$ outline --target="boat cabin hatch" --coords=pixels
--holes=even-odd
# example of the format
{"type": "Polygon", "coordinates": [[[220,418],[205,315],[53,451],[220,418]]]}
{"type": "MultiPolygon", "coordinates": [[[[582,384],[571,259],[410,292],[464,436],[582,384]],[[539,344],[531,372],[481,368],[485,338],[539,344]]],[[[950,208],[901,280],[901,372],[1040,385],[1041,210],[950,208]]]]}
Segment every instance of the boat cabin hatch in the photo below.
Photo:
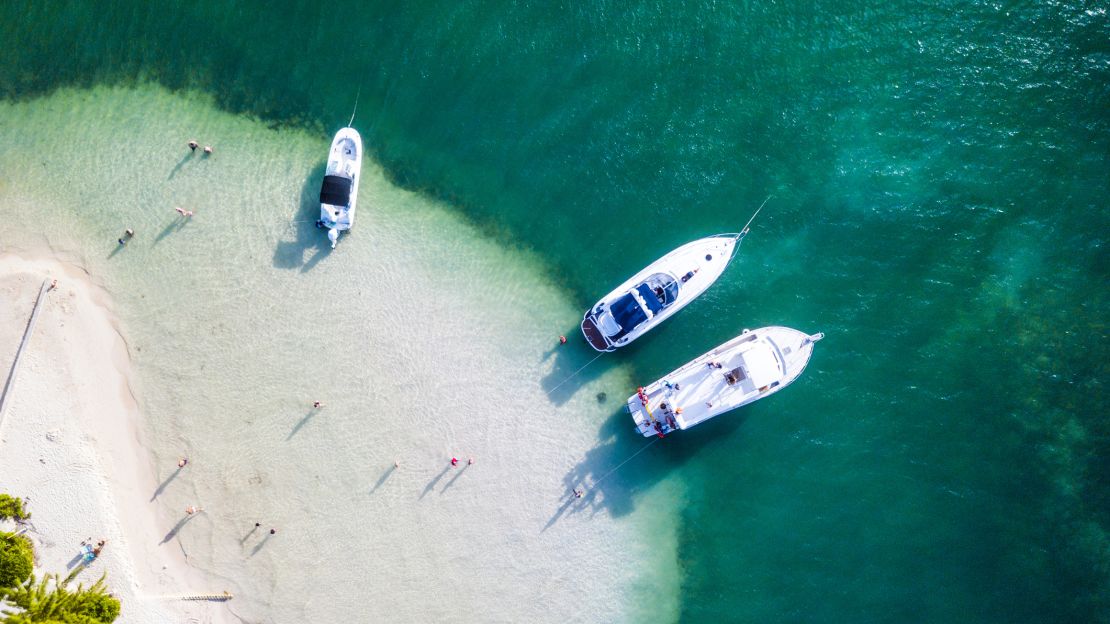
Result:
{"type": "Polygon", "coordinates": [[[352,187],[352,180],[348,178],[334,175],[327,175],[324,179],[320,195],[320,199],[321,203],[330,205],[343,207],[348,206],[352,187]]]}

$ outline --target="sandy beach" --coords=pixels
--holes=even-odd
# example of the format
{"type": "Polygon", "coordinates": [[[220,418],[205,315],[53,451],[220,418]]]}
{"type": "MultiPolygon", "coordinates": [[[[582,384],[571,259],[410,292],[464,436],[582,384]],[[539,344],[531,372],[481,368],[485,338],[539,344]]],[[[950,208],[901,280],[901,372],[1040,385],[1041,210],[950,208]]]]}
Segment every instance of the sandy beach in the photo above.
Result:
{"type": "MultiPolygon", "coordinates": [[[[37,576],[52,572],[65,576],[78,565],[82,540],[108,540],[102,555],[80,572],[73,583],[91,584],[106,572],[108,590],[122,601],[121,623],[234,621],[225,603],[184,600],[180,597],[221,593],[224,588],[205,585],[202,575],[191,567],[175,536],[193,520],[174,525],[179,519],[158,517],[151,496],[159,487],[140,433],[140,415],[129,375],[128,349],[105,294],[78,265],[0,254],[0,366],[7,376],[43,279],[58,279],[58,286],[46,295],[31,339],[23,355],[0,428],[0,490],[26,499],[33,516],[25,533],[35,542],[37,576]]],[[[172,478],[188,480],[189,466],[172,478]]]]}
{"type": "Polygon", "coordinates": [[[48,145],[71,141],[85,124],[53,125],[53,109],[75,107],[97,122],[99,140],[77,142],[83,155],[23,168],[14,151],[0,152],[0,165],[26,173],[0,188],[6,258],[1,367],[14,353],[43,278],[57,276],[60,288],[47,296],[2,429],[0,488],[30,499],[36,528],[52,545],[41,547],[43,568],[64,571],[85,538],[109,539],[105,556],[79,577],[92,583],[100,566],[120,565],[108,574],[128,621],[182,621],[181,606],[202,622],[227,617],[264,622],[404,621],[567,622],[674,620],[679,598],[677,515],[683,494],[659,445],[644,449],[618,399],[634,382],[622,358],[600,358],[584,344],[559,344],[558,335],[573,335],[582,312],[530,251],[503,246],[439,204],[390,183],[377,166],[364,167],[360,195],[371,206],[357,231],[333,252],[315,223],[326,138],[297,130],[276,130],[157,88],[59,92],[57,101],[0,106],[0,112],[30,131],[11,137],[24,153],[49,152],[48,145]],[[201,130],[221,146],[212,160],[191,153],[183,141],[201,130]],[[156,597],[222,593],[235,594],[230,603],[184,604],[156,597]],[[126,246],[116,244],[125,227],[137,232],[126,246]],[[174,615],[142,615],[140,609],[173,609],[174,615]],[[187,221],[173,207],[196,209],[187,221]],[[186,517],[189,505],[205,511],[186,517]]]}

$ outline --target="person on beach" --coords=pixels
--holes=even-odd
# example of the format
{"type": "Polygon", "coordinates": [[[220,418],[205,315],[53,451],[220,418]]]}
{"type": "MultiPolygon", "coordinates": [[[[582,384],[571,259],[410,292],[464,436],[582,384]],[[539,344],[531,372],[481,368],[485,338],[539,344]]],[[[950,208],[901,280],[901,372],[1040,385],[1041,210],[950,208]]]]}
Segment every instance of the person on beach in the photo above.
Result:
{"type": "Polygon", "coordinates": [[[58,285],[58,281],[57,279],[53,279],[48,291],[52,291],[56,289],[58,285]]]}
{"type": "Polygon", "coordinates": [[[452,457],[450,462],[452,466],[457,466],[459,461],[456,457],[452,457]]]}
{"type": "Polygon", "coordinates": [[[125,230],[124,236],[117,240],[120,245],[125,245],[134,235],[134,231],[129,228],[125,230]]]}
{"type": "Polygon", "coordinates": [[[260,528],[261,524],[260,522],[256,522],[254,525],[255,529],[260,528]]]}
{"type": "Polygon", "coordinates": [[[319,401],[314,401],[313,406],[313,408],[318,409],[325,407],[323,403],[319,401]]]}
{"type": "Polygon", "coordinates": [[[185,467],[188,463],[188,458],[186,457],[182,457],[177,464],[179,468],[181,468],[185,467]]]}
{"type": "Polygon", "coordinates": [[[94,558],[98,556],[103,549],[106,544],[106,540],[102,539],[97,542],[97,544],[91,551],[94,558]]]}
{"type": "Polygon", "coordinates": [[[203,508],[193,506],[189,506],[185,508],[185,513],[190,516],[196,513],[203,511],[203,508]]]}
{"type": "Polygon", "coordinates": [[[474,463],[474,459],[472,458],[468,458],[468,460],[467,464],[469,465],[473,465],[474,463]]]}
{"type": "Polygon", "coordinates": [[[277,532],[276,528],[271,528],[270,531],[270,535],[275,535],[277,532]]]}
{"type": "Polygon", "coordinates": [[[197,141],[195,139],[191,139],[190,141],[189,139],[188,145],[191,151],[195,153],[195,151],[199,145],[197,141]]]}

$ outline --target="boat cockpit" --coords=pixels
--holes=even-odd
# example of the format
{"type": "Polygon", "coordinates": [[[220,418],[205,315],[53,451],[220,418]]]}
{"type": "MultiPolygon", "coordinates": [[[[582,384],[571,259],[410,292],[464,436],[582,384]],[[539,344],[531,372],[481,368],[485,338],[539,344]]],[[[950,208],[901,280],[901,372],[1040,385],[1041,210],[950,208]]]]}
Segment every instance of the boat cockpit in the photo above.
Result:
{"type": "Polygon", "coordinates": [[[668,307],[677,300],[679,288],[679,283],[674,277],[666,273],[656,273],[647,278],[639,289],[646,299],[649,296],[641,289],[646,286],[651,295],[658,303],[660,309],[664,309],[668,307]]]}

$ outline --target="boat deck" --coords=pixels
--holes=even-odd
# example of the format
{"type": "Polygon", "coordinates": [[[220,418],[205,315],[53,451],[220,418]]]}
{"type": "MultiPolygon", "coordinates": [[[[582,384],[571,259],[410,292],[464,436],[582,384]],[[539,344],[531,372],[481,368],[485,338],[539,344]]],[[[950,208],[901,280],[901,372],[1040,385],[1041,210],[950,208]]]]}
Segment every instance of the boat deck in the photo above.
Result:
{"type": "Polygon", "coordinates": [[[813,350],[813,343],[825,337],[820,333],[811,336],[793,329],[775,326],[745,333],[673,371],[642,389],[648,400],[648,411],[644,407],[637,393],[628,398],[627,406],[640,433],[647,436],[656,434],[655,422],[660,422],[664,434],[676,429],[685,429],[781,390],[797,378],[805,367],[813,350]],[[675,422],[667,428],[668,413],[675,422]]]}
{"type": "Polygon", "coordinates": [[[613,349],[606,341],[602,333],[592,318],[588,316],[583,319],[581,326],[582,333],[591,346],[596,350],[601,351],[610,351],[613,349]]]}
{"type": "Polygon", "coordinates": [[[750,375],[746,371],[741,354],[734,351],[729,357],[712,361],[722,364],[721,368],[711,367],[706,362],[680,369],[677,374],[666,378],[670,386],[663,383],[654,384],[646,390],[650,406],[657,419],[671,413],[680,429],[685,429],[712,416],[739,406],[756,391],[750,375]],[[732,384],[728,383],[725,375],[740,369],[739,379],[732,384]],[[672,411],[677,408],[683,409],[679,415],[672,411]],[[663,410],[662,405],[668,406],[663,410]]]}

